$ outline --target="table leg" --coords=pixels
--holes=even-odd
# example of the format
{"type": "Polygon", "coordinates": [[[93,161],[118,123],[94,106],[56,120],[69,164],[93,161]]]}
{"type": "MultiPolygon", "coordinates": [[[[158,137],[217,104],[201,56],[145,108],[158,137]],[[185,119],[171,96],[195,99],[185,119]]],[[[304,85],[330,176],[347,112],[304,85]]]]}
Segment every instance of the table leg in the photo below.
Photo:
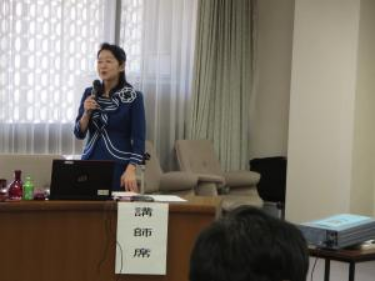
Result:
{"type": "Polygon", "coordinates": [[[329,281],[330,277],[330,259],[326,258],[325,261],[324,277],[324,281],[329,281]]]}
{"type": "Polygon", "coordinates": [[[350,262],[349,265],[349,281],[354,281],[355,273],[355,262],[350,262]]]}

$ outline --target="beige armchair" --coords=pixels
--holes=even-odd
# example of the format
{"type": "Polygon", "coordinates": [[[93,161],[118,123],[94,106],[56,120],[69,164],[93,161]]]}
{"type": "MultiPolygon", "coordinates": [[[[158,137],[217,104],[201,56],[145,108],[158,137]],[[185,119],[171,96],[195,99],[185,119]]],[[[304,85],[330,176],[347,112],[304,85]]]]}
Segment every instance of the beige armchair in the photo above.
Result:
{"type": "Polygon", "coordinates": [[[150,159],[146,161],[145,165],[144,178],[144,194],[153,194],[157,193],[166,194],[171,194],[184,196],[185,195],[195,195],[195,188],[198,182],[198,178],[195,174],[188,172],[176,171],[166,172],[164,173],[160,165],[159,160],[152,142],[146,140],[146,152],[150,155],[150,159]]]}
{"type": "Polygon", "coordinates": [[[30,176],[33,181],[36,188],[49,188],[51,179],[52,165],[53,159],[64,159],[64,157],[60,155],[46,154],[0,154],[0,178],[5,178],[9,184],[13,180],[14,176],[14,170],[21,170],[22,174],[22,181],[27,177],[25,176],[30,176]]]}
{"type": "Polygon", "coordinates": [[[197,195],[219,195],[223,197],[223,210],[230,210],[240,205],[250,205],[258,207],[263,207],[263,202],[259,196],[256,186],[260,179],[260,174],[249,170],[223,172],[221,168],[220,163],[216,156],[212,143],[208,140],[177,140],[175,146],[177,158],[181,170],[198,174],[198,184],[197,195]]]}

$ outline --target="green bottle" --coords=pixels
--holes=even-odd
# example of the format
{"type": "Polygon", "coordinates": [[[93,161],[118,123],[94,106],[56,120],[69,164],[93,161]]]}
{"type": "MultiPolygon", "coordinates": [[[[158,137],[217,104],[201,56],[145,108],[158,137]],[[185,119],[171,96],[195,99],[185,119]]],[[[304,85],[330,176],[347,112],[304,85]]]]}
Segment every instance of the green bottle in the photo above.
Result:
{"type": "Polygon", "coordinates": [[[32,181],[30,176],[28,176],[27,175],[26,180],[23,185],[23,199],[26,200],[33,200],[34,190],[34,185],[32,181]]]}

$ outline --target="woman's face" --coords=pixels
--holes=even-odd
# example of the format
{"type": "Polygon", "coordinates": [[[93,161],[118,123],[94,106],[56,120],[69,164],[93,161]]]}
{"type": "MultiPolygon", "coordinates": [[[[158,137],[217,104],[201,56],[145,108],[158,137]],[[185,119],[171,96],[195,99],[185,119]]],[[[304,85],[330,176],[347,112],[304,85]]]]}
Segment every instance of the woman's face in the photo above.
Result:
{"type": "Polygon", "coordinates": [[[98,58],[97,65],[97,69],[99,76],[103,81],[104,82],[115,81],[119,79],[119,76],[120,72],[124,70],[124,64],[119,65],[121,64],[119,62],[110,51],[106,50],[102,50],[99,55],[98,58]]]}

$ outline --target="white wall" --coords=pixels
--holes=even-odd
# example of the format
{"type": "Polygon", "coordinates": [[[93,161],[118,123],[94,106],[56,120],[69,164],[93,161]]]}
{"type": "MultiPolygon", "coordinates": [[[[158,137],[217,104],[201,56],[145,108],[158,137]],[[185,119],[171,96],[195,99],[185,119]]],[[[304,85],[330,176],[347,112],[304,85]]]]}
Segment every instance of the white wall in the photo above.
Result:
{"type": "Polygon", "coordinates": [[[318,0],[314,1],[302,0],[295,0],[295,13],[290,104],[288,155],[288,163],[286,217],[293,221],[299,222],[318,218],[337,213],[348,212],[350,207],[350,193],[352,169],[353,132],[358,40],[360,0],[318,0]]]}
{"type": "MultiPolygon", "coordinates": [[[[375,166],[374,161],[375,132],[374,128],[375,112],[374,108],[375,102],[375,36],[372,30],[375,25],[375,0],[296,0],[296,12],[294,45],[287,40],[292,41],[291,32],[293,28],[285,17],[293,18],[293,1],[287,1],[259,0],[259,33],[260,62],[259,93],[265,97],[257,97],[256,119],[262,127],[255,130],[258,136],[252,136],[254,155],[271,155],[276,151],[286,151],[284,133],[279,132],[274,126],[279,126],[287,130],[289,119],[282,116],[289,110],[288,74],[291,66],[286,60],[291,55],[288,46],[293,47],[293,70],[291,88],[290,128],[287,203],[287,218],[296,221],[302,221],[335,212],[348,211],[371,214],[375,202],[374,187],[375,166]]],[[[375,273],[374,261],[356,265],[356,281],[369,281],[374,279],[375,273]]],[[[348,280],[348,264],[333,261],[331,265],[331,281],[348,280]]],[[[319,259],[314,271],[314,281],[323,281],[324,261],[319,259]]],[[[310,271],[315,261],[312,257],[310,271]]]]}
{"type": "Polygon", "coordinates": [[[252,102],[250,129],[250,157],[262,157],[279,155],[286,156],[287,152],[290,84],[292,47],[294,0],[285,0],[281,1],[269,0],[258,1],[257,31],[257,42],[256,46],[258,59],[257,66],[255,96],[252,102]]]}
{"type": "Polygon", "coordinates": [[[355,213],[374,214],[374,184],[375,166],[374,162],[375,132],[374,126],[375,116],[375,58],[374,54],[375,48],[375,36],[373,30],[375,23],[375,1],[371,0],[362,0],[360,12],[360,26],[358,44],[359,42],[358,52],[357,81],[355,107],[354,137],[353,150],[352,188],[350,196],[351,198],[351,211],[355,213]]]}
{"type": "Polygon", "coordinates": [[[252,106],[251,117],[250,157],[262,157],[287,154],[288,144],[289,150],[287,204],[287,215],[289,219],[302,220],[324,216],[333,213],[348,211],[369,215],[374,214],[375,191],[375,176],[374,150],[375,132],[373,128],[375,96],[375,65],[374,61],[375,39],[372,30],[375,21],[374,0],[340,0],[318,1],[296,0],[296,12],[294,8],[295,0],[282,1],[262,0],[258,2],[258,34],[257,38],[258,69],[256,93],[252,106]],[[293,81],[291,86],[292,48],[294,52],[293,61],[293,81]],[[288,128],[290,124],[291,128],[288,141],[288,128]],[[289,117],[289,102],[292,106],[289,117]]]}

